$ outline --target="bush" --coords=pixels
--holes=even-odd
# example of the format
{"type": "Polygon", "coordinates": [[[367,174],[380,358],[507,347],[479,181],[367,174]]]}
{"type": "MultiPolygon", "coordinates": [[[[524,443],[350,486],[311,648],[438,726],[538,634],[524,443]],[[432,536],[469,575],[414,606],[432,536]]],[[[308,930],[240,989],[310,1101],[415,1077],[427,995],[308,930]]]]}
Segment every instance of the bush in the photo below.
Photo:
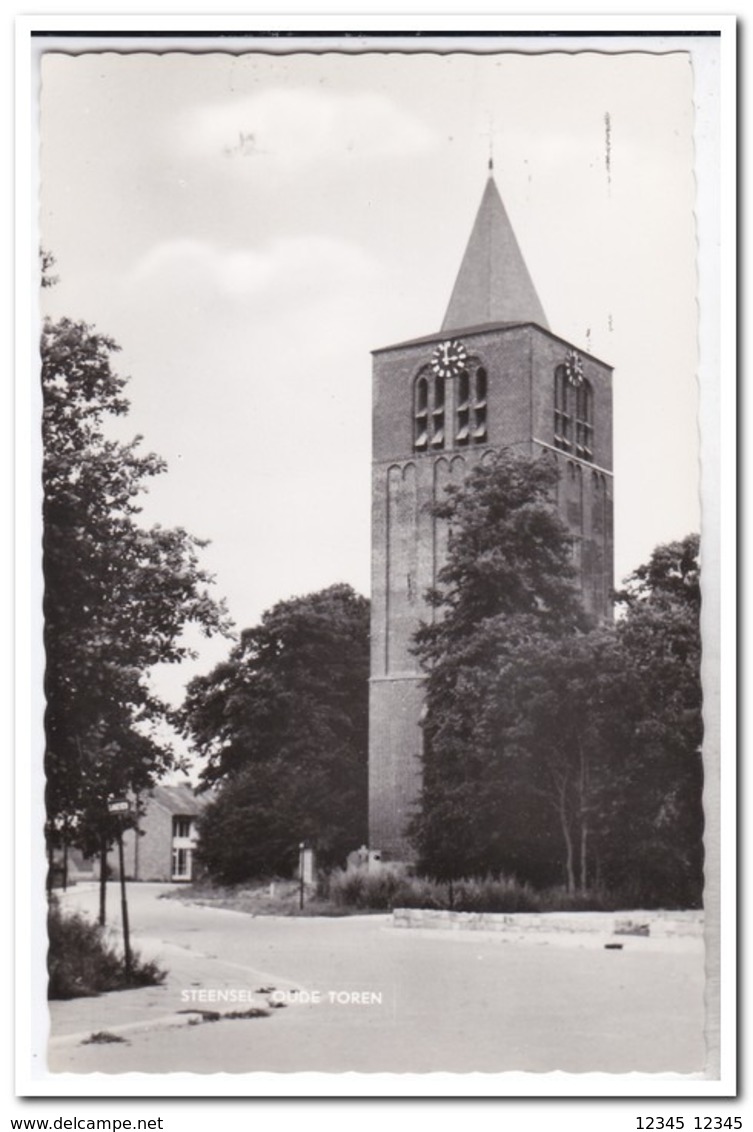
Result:
{"type": "Polygon", "coordinates": [[[452,908],[457,911],[511,913],[540,911],[540,896],[526,883],[521,883],[513,878],[502,877],[498,878],[480,878],[464,879],[455,883],[452,892],[452,908]]]}
{"type": "Polygon", "coordinates": [[[370,872],[364,869],[354,869],[347,871],[337,870],[330,875],[327,896],[334,905],[361,910],[389,910],[402,904],[409,894],[412,878],[407,878],[399,868],[382,867],[378,871],[370,872]]]}
{"type": "Polygon", "coordinates": [[[109,943],[102,928],[79,914],[63,915],[57,901],[52,899],[48,914],[48,999],[55,1000],[98,995],[108,991],[162,984],[167,974],[153,962],[145,962],[133,953],[130,977],[126,973],[124,956],[109,943]]]}
{"type": "Polygon", "coordinates": [[[528,884],[509,877],[464,878],[449,884],[421,877],[407,875],[403,869],[385,866],[374,872],[358,869],[345,872],[339,870],[329,875],[327,888],[321,892],[336,906],[365,910],[391,910],[397,907],[477,912],[508,913],[602,910],[614,909],[614,902],[599,892],[569,894],[563,889],[536,890],[528,884]]]}
{"type": "Polygon", "coordinates": [[[163,898],[234,909],[253,915],[316,916],[343,916],[365,912],[388,912],[396,908],[413,908],[499,914],[634,910],[647,904],[634,901],[631,894],[597,889],[569,894],[563,887],[537,889],[512,877],[462,878],[450,883],[410,874],[404,865],[387,864],[375,871],[364,869],[337,870],[320,876],[315,895],[307,889],[303,910],[299,905],[299,887],[296,881],[275,881],[274,894],[270,893],[269,884],[260,883],[253,887],[219,887],[206,883],[184,887],[164,894],[163,898]]]}

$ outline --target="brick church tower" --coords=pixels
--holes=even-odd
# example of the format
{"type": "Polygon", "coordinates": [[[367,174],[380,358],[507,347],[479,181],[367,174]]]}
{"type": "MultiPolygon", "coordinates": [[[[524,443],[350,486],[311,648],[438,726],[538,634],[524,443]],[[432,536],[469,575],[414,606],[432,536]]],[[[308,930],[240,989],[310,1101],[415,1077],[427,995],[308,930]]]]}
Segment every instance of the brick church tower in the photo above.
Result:
{"type": "Polygon", "coordinates": [[[410,646],[418,623],[435,615],[424,599],[445,559],[447,539],[445,523],[431,516],[431,504],[443,498],[446,485],[458,482],[485,455],[505,447],[529,456],[547,452],[560,468],[557,505],[573,536],[573,561],[585,608],[597,619],[611,619],[613,572],[612,369],[551,332],[495,183],[490,172],[441,331],[373,351],[372,592],[369,769],[370,844],[388,859],[411,859],[405,830],[420,793],[421,761],[422,674],[410,646]]]}

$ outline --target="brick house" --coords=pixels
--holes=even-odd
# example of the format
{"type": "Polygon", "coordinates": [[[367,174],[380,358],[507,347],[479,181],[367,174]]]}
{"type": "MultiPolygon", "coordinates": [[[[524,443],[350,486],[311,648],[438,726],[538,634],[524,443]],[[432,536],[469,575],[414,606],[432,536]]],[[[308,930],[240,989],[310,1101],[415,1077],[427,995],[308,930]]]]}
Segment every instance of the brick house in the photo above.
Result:
{"type": "MultiPolygon", "coordinates": [[[[138,828],[126,830],[123,838],[125,874],[127,879],[139,881],[191,881],[195,874],[194,854],[198,838],[197,822],[209,799],[208,794],[196,796],[188,784],[174,786],[158,785],[141,801],[145,812],[138,818],[138,828]]],[[[109,874],[115,878],[119,876],[118,851],[116,846],[108,855],[109,874]]]]}

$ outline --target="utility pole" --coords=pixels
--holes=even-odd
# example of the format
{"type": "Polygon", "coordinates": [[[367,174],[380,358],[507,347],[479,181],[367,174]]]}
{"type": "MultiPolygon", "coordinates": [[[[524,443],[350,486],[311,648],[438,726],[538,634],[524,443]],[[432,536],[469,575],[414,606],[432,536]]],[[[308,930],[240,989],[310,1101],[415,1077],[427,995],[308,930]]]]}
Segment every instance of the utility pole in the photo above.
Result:
{"type": "MultiPolygon", "coordinates": [[[[125,875],[123,840],[123,826],[119,824],[117,839],[118,845],[122,924],[126,979],[130,981],[132,970],[132,961],[128,915],[125,875]]],[[[126,799],[116,799],[111,797],[108,801],[108,813],[121,815],[130,812],[130,802],[126,799]]]]}
{"type": "Polygon", "coordinates": [[[104,927],[106,920],[106,892],[107,870],[107,841],[106,836],[103,832],[100,842],[100,871],[99,894],[99,922],[100,926],[104,927]]]}
{"type": "Polygon", "coordinates": [[[121,907],[122,924],[124,948],[126,977],[130,981],[132,970],[132,960],[130,944],[130,939],[124,863],[123,832],[121,827],[118,832],[119,871],[120,875],[121,907]]]}

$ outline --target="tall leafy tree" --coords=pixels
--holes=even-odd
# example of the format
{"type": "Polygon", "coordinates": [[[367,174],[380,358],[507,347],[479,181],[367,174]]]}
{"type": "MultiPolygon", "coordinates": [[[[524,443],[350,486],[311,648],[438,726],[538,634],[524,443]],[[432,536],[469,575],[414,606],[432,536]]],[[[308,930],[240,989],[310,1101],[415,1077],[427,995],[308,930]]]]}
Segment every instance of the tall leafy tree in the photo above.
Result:
{"type": "Polygon", "coordinates": [[[210,872],[227,883],[262,875],[289,872],[295,863],[300,841],[313,842],[324,865],[341,863],[349,850],[362,843],[367,837],[367,790],[369,603],[346,585],[335,585],[320,592],[280,602],[264,614],[260,625],[245,631],[227,661],[190,683],[183,711],[186,732],[208,761],[202,775],[206,784],[219,787],[202,820],[201,853],[210,872]]]}
{"type": "Polygon", "coordinates": [[[413,833],[423,866],[442,879],[491,872],[509,872],[538,884],[564,883],[570,891],[605,885],[627,903],[695,907],[702,899],[702,784],[698,537],[657,548],[648,563],[636,570],[619,596],[624,613],[616,625],[595,628],[586,624],[570,580],[568,535],[551,506],[552,466],[504,454],[479,469],[436,510],[450,522],[449,555],[432,600],[437,618],[418,632],[416,646],[427,670],[427,710],[424,725],[424,786],[413,833]]]}
{"type": "Polygon", "coordinates": [[[172,764],[172,750],[158,729],[170,715],[168,706],[151,690],[148,675],[153,664],[178,662],[190,654],[182,635],[188,623],[199,626],[206,634],[228,631],[225,609],[210,594],[211,577],[198,564],[202,543],[183,529],[147,528],[139,523],[139,496],[166,466],[157,456],[140,452],[140,437],[125,444],[107,437],[107,421],[127,414],[126,381],[111,366],[116,342],[84,323],[66,319],[44,323],[41,341],[41,375],[43,398],[43,535],[47,812],[50,837],[61,827],[75,828],[86,847],[112,839],[116,826],[106,815],[107,795],[146,789],[172,764]]]}
{"type": "Polygon", "coordinates": [[[683,539],[657,547],[648,562],[632,573],[618,599],[623,611],[616,629],[634,702],[631,741],[626,755],[623,800],[627,820],[624,840],[630,851],[613,857],[609,867],[615,883],[627,889],[638,880],[649,901],[700,907],[703,891],[703,708],[700,619],[701,597],[698,535],[692,534],[683,539]]]}
{"type": "Polygon", "coordinates": [[[573,580],[570,533],[551,503],[558,473],[553,463],[504,451],[474,468],[463,485],[450,488],[434,512],[450,524],[448,558],[428,599],[437,612],[432,623],[422,625],[416,636],[416,650],[427,672],[423,786],[420,809],[411,826],[423,865],[444,879],[509,867],[516,861],[514,826],[521,824],[506,805],[503,815],[489,800],[489,774],[497,774],[489,761],[489,704],[494,702],[500,673],[508,670],[512,656],[540,638],[559,639],[587,626],[573,580]]]}
{"type": "Polygon", "coordinates": [[[482,712],[481,740],[485,767],[484,809],[506,828],[504,865],[529,878],[564,884],[569,892],[585,889],[602,879],[604,855],[615,835],[615,803],[619,797],[626,732],[622,719],[630,704],[631,692],[618,642],[613,631],[606,629],[554,638],[540,633],[508,648],[504,663],[496,669],[482,712]]]}

